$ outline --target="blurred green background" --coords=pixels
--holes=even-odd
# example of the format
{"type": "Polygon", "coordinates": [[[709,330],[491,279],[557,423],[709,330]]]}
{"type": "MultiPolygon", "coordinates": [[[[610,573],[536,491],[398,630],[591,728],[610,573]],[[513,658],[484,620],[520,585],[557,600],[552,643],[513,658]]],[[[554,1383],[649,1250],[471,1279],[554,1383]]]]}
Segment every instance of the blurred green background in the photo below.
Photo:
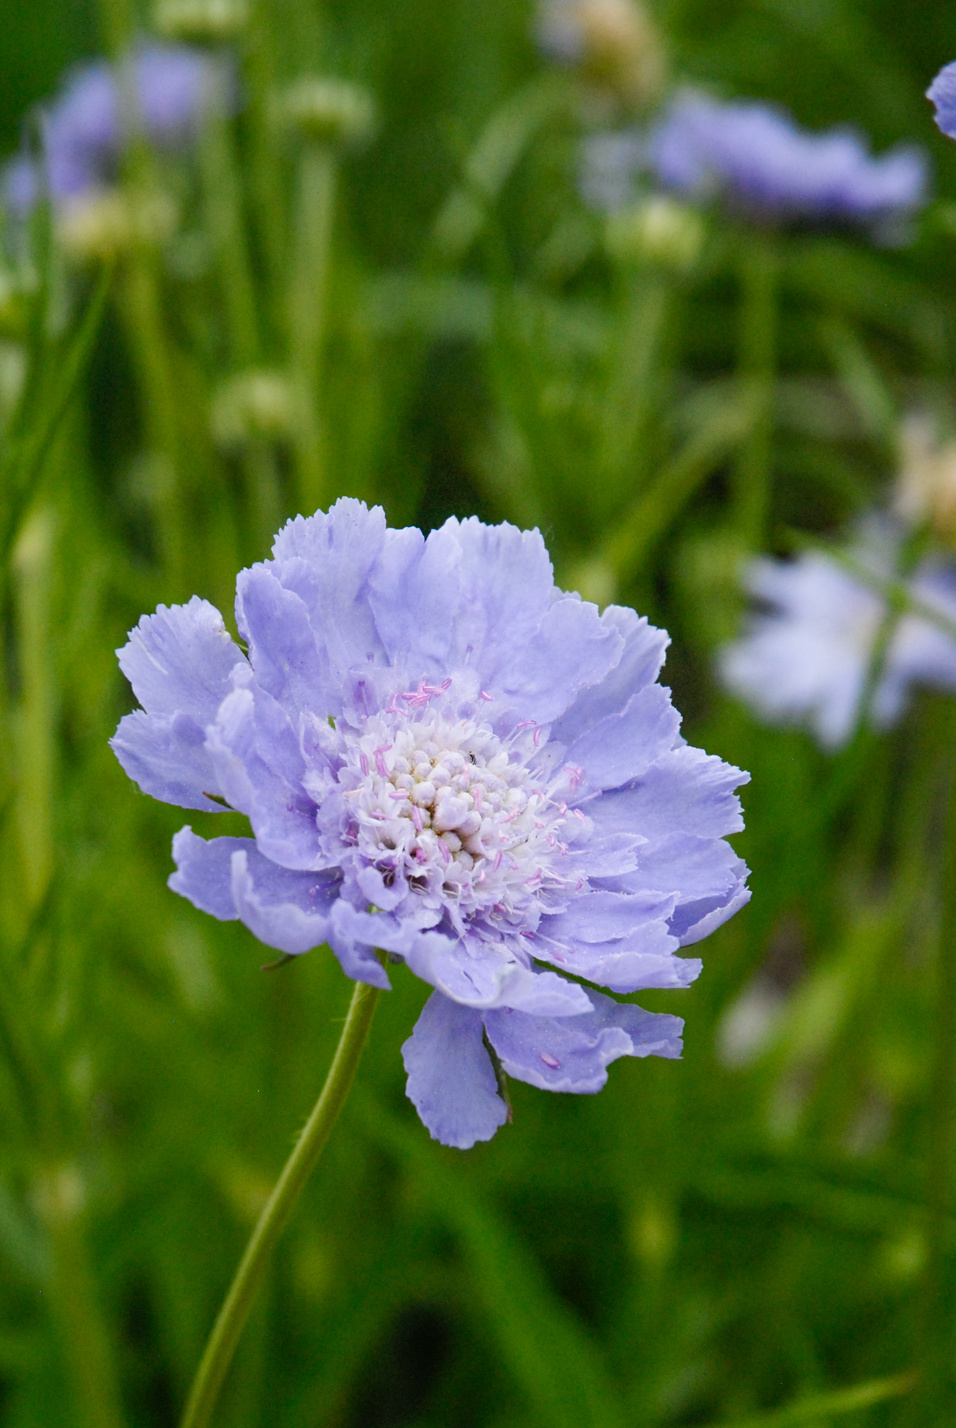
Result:
{"type": "MultiPolygon", "coordinates": [[[[180,186],[176,234],[157,248],[71,258],[54,252],[43,272],[42,312],[20,330],[5,307],[0,926],[0,1419],[9,1428],[113,1428],[174,1423],[213,1317],[261,1205],[324,1078],[350,988],[327,951],[261,972],[271,953],[165,888],[180,811],[144,799],[105,745],[131,698],[113,649],[143,612],[198,592],[224,609],[239,565],[263,557],[271,529],[340,493],[382,502],[392,523],[426,528],[452,513],[540,525],[562,582],[664,624],[674,638],[666,671],[690,739],[751,771],[745,834],[735,841],[752,868],[753,903],[703,946],[705,973],[687,993],[652,993],[641,1004],[687,1017],[682,1063],[619,1062],[598,1098],[551,1096],[513,1086],[514,1124],[467,1154],[431,1143],[404,1095],[400,1053],[426,989],[396,968],[358,1082],[246,1331],[217,1421],[232,1428],[657,1428],[657,1425],[952,1423],[954,1223],[951,1178],[952,1069],[933,1050],[947,985],[943,829],[956,749],[950,700],[924,696],[891,735],[862,735],[834,759],[809,738],[762,727],[719,693],[713,649],[738,628],[740,559],[754,549],[789,550],[795,530],[827,536],[883,498],[895,473],[898,422],[912,408],[952,431],[956,410],[956,149],[934,126],[923,93],[939,66],[956,57],[956,18],[943,0],[902,7],[887,0],[660,0],[653,8],[675,79],[775,101],[811,127],[850,123],[878,147],[914,141],[928,150],[935,196],[909,244],[874,248],[862,235],[750,233],[706,213],[694,267],[607,253],[602,224],[576,194],[577,144],[598,120],[537,51],[532,7],[517,0],[274,0],[238,43],[247,98],[230,130],[240,202],[219,218],[221,148],[159,181],[180,186]],[[269,93],[306,74],[337,75],[367,87],[377,103],[370,144],[343,157],[328,250],[317,252],[297,231],[303,160],[265,114],[269,93]],[[289,428],[228,431],[230,381],[248,370],[278,372],[297,360],[294,283],[315,303],[313,433],[323,458],[308,463],[289,428]],[[768,259],[776,278],[769,359],[747,348],[748,263],[768,259]],[[257,308],[251,340],[231,326],[229,269],[240,225],[257,308]],[[770,502],[753,512],[739,471],[762,463],[770,502]],[[936,1355],[934,1398],[904,1376],[936,1355]],[[308,290],[316,262],[328,260],[327,288],[308,290]]],[[[30,106],[51,97],[66,67],[106,51],[104,20],[92,4],[4,0],[0,154],[14,153],[30,106]]],[[[193,815],[203,834],[232,831],[231,816],[193,815]]]]}

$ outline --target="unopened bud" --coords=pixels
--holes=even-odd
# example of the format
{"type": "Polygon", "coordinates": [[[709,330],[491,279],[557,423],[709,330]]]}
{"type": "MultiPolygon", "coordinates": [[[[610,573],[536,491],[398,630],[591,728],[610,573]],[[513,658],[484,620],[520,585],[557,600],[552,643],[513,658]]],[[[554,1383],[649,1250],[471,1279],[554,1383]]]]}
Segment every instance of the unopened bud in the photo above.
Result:
{"type": "Polygon", "coordinates": [[[65,253],[77,262],[118,257],[137,249],[161,247],[175,232],[178,217],[175,203],[169,194],[156,190],[146,192],[129,190],[109,189],[65,203],[57,215],[57,232],[65,253]]]}
{"type": "Polygon", "coordinates": [[[584,76],[600,86],[616,92],[625,103],[639,107],[653,103],[663,88],[666,67],[664,50],[653,21],[638,0],[545,0],[541,13],[539,32],[543,49],[558,60],[576,66],[584,76]]]}
{"type": "Polygon", "coordinates": [[[166,38],[184,42],[212,45],[227,43],[239,37],[245,31],[249,17],[249,0],[158,0],[153,12],[153,20],[156,31],[166,38]]]}
{"type": "Polygon", "coordinates": [[[605,233],[607,249],[613,258],[624,264],[645,263],[679,272],[690,271],[699,255],[704,235],[703,221],[697,210],[674,199],[664,196],[655,196],[635,206],[618,210],[609,215],[605,233]]]}
{"type": "Polygon", "coordinates": [[[926,416],[912,415],[904,421],[900,435],[900,469],[894,493],[894,507],[897,514],[907,525],[929,527],[949,546],[956,546],[956,441],[941,443],[937,440],[934,424],[926,416]]]}
{"type": "Polygon", "coordinates": [[[213,400],[210,423],[213,439],[223,448],[240,447],[257,440],[280,441],[293,436],[296,425],[297,403],[292,385],[282,373],[261,369],[236,374],[222,385],[213,400]]]}
{"type": "Polygon", "coordinates": [[[316,77],[299,80],[282,94],[279,101],[280,116],[304,137],[326,143],[352,147],[367,141],[373,132],[375,119],[372,97],[363,89],[341,79],[316,77]]]}

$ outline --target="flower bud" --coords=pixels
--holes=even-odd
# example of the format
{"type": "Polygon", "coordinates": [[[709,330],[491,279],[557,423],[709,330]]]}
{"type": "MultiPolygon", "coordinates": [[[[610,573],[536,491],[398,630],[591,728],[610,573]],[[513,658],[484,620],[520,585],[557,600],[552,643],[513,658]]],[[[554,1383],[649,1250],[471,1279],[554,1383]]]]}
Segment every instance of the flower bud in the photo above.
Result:
{"type": "Polygon", "coordinates": [[[894,509],[902,520],[912,526],[929,526],[948,546],[956,546],[956,441],[939,443],[933,424],[926,416],[912,415],[904,421],[900,435],[900,470],[894,491],[894,509]]]}
{"type": "Polygon", "coordinates": [[[297,403],[292,385],[282,373],[265,369],[258,369],[240,373],[227,380],[214,396],[210,419],[211,432],[216,443],[225,449],[243,446],[255,440],[279,441],[290,437],[295,431],[297,403]]]}
{"type": "Polygon", "coordinates": [[[700,214],[693,208],[669,197],[657,196],[648,199],[641,204],[616,211],[609,215],[605,235],[607,249],[614,259],[624,264],[645,263],[679,272],[690,271],[698,258],[704,235],[703,223],[700,214]]]}
{"type": "Polygon", "coordinates": [[[169,39],[191,43],[213,45],[227,43],[239,37],[245,31],[249,17],[248,0],[158,0],[153,12],[153,23],[158,33],[169,39]]]}
{"type": "Polygon", "coordinates": [[[116,258],[137,249],[161,247],[174,234],[178,218],[176,206],[170,194],[158,190],[140,191],[110,189],[83,196],[63,205],[57,216],[57,233],[65,253],[76,262],[116,258]]]}
{"type": "Polygon", "coordinates": [[[584,76],[596,84],[616,92],[627,104],[642,107],[652,103],[664,88],[665,54],[653,21],[638,0],[544,0],[539,30],[542,47],[559,61],[576,66],[584,76]]]}
{"type": "Polygon", "coordinates": [[[282,118],[305,138],[347,147],[358,146],[370,137],[374,126],[374,105],[371,97],[364,89],[337,78],[308,77],[298,81],[283,93],[279,101],[279,111],[282,118]]]}

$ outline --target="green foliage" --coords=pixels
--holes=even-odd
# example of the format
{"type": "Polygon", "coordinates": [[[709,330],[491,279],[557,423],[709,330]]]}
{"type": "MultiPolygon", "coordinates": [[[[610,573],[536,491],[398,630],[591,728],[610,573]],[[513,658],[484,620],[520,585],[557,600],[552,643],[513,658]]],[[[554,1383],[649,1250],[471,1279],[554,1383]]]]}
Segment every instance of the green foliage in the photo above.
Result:
{"type": "MultiPolygon", "coordinates": [[[[191,158],[130,154],[109,233],[66,234],[42,211],[0,275],[0,725],[0,1266],[0,1417],[11,1428],[107,1428],[174,1423],[236,1260],[325,1075],[350,991],[327,951],[260,972],[272,956],[243,929],[204,917],[164,887],[181,812],[149,802],[125,779],[105,743],[131,699],[112,654],[143,611],[200,593],[229,614],[235,570],[262,555],[281,519],[345,493],[384,503],[391,522],[435,525],[451,512],[541,525],[562,581],[594,599],[631,601],[673,633],[668,670],[692,740],[752,771],[739,850],[753,867],[754,903],[704,945],[705,973],[692,990],[641,999],[688,1018],[683,1063],[620,1062],[599,1098],[554,1097],[514,1085],[514,1124],[466,1155],[432,1145],[404,1097],[400,1053],[425,991],[399,968],[380,1009],[356,1090],[282,1245],[226,1386],[222,1425],[525,1428],[943,1424],[956,1418],[952,1364],[956,1222],[949,1199],[951,1087],[932,1078],[944,894],[944,827],[954,769],[952,704],[926,697],[891,736],[867,734],[830,759],[801,734],[760,728],[715,688],[712,652],[740,620],[739,565],[747,552],[825,536],[886,495],[900,420],[914,407],[955,423],[956,151],[935,132],[921,92],[954,48],[948,6],[898,7],[879,0],[662,0],[656,10],[677,77],[789,104],[804,124],[859,123],[881,145],[912,139],[932,151],[939,195],[903,250],[872,249],[861,236],[751,234],[710,212],[681,264],[612,240],[574,191],[577,140],[588,117],[573,77],[547,69],[534,50],[530,7],[515,0],[262,0],[238,49],[247,100],[234,120],[212,120],[191,158]],[[273,99],[314,74],[347,80],[375,98],[375,131],[347,151],[273,99]]],[[[17,116],[96,35],[95,15],[43,0],[5,32],[15,67],[0,119],[12,150],[17,116]]],[[[239,815],[196,815],[197,832],[241,832],[239,815]]]]}

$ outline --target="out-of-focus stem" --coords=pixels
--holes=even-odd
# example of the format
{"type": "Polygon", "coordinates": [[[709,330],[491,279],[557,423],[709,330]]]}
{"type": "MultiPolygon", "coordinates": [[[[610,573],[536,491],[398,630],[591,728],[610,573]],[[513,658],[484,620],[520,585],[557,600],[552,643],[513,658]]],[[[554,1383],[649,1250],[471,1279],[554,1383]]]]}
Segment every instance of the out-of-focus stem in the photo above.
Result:
{"type": "Polygon", "coordinates": [[[323,345],[326,331],[328,274],[335,205],[336,163],[331,143],[312,138],[303,143],[299,159],[295,221],[293,267],[289,298],[289,336],[291,367],[299,404],[297,450],[299,509],[308,514],[321,505],[327,495],[327,460],[321,398],[323,345]]]}
{"type": "Polygon", "coordinates": [[[79,1172],[71,1163],[49,1167],[38,1183],[38,1204],[50,1235],[52,1254],[52,1283],[55,1311],[60,1324],[80,1418],[84,1428],[122,1428],[124,1419],[111,1343],[92,1276],[82,1224],[84,1188],[79,1172]]]}
{"type": "Polygon", "coordinates": [[[209,100],[201,148],[207,222],[220,269],[221,291],[233,364],[250,367],[257,359],[259,347],[254,289],[247,242],[240,181],[226,95],[228,78],[224,60],[211,67],[209,100]]]}
{"type": "Polygon", "coordinates": [[[922,1345],[923,1353],[922,1381],[917,1395],[926,1423],[952,1422],[956,1411],[956,1373],[954,1369],[954,1294],[945,1269],[950,1217],[953,1211],[954,1116],[956,1112],[956,772],[952,755],[947,760],[948,801],[941,873],[941,912],[936,970],[936,1017],[930,1141],[927,1174],[926,1208],[927,1222],[927,1259],[923,1287],[922,1345]]]}
{"type": "Polygon", "coordinates": [[[777,316],[776,284],[777,256],[772,234],[756,231],[747,236],[741,251],[741,301],[739,321],[739,374],[743,401],[751,414],[751,426],[734,471],[733,494],[735,524],[744,548],[751,550],[763,548],[770,507],[773,441],[773,412],[776,378],[776,338],[777,316]]]}
{"type": "Polygon", "coordinates": [[[54,862],[53,818],[56,736],[56,701],[51,643],[51,584],[54,569],[55,519],[49,508],[42,508],[29,517],[13,553],[16,599],[18,660],[22,694],[18,713],[17,784],[17,812],[24,872],[24,890],[29,913],[43,900],[52,875],[54,862]]]}
{"type": "Polygon", "coordinates": [[[663,273],[649,266],[643,266],[627,274],[627,291],[618,340],[614,347],[604,417],[599,463],[604,479],[619,491],[629,476],[642,469],[641,447],[650,414],[660,346],[669,307],[670,284],[663,273]]]}
{"type": "Polygon", "coordinates": [[[159,462],[159,470],[154,493],[156,517],[163,560],[174,588],[182,581],[185,564],[185,531],[179,486],[181,474],[179,433],[173,372],[162,313],[157,273],[152,255],[144,250],[129,255],[121,277],[120,292],[127,333],[138,370],[143,401],[143,417],[149,451],[159,462]]]}

